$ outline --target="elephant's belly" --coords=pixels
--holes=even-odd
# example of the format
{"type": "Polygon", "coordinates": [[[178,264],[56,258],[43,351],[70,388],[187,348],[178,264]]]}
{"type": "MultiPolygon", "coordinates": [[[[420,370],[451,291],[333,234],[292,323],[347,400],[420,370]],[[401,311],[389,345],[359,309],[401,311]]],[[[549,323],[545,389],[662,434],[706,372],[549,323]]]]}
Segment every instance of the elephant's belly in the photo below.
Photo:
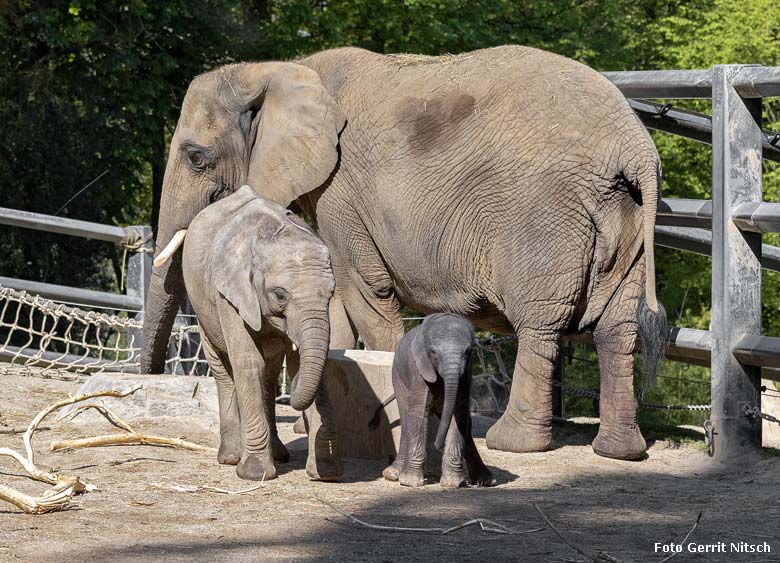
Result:
{"type": "Polygon", "coordinates": [[[514,329],[506,317],[495,305],[485,298],[480,296],[475,292],[466,290],[462,287],[440,287],[434,288],[426,287],[424,283],[411,284],[399,277],[395,277],[396,295],[401,303],[415,310],[425,314],[440,312],[450,312],[460,314],[467,318],[476,326],[483,329],[501,333],[513,333],[514,329]]]}

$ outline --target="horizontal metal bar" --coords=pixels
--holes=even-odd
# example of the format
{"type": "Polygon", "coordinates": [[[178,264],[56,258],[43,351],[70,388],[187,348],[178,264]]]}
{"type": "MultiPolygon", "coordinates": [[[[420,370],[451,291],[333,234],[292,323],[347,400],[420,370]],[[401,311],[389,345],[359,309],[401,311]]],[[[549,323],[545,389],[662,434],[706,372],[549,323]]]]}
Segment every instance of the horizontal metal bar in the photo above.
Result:
{"type": "Polygon", "coordinates": [[[120,294],[111,293],[31,281],[4,277],[0,277],[0,286],[6,286],[17,290],[40,295],[45,298],[63,302],[139,311],[144,307],[140,299],[120,294]]]}
{"type": "MultiPolygon", "coordinates": [[[[712,236],[709,230],[697,228],[657,226],[655,230],[655,243],[661,246],[690,252],[711,257],[712,236]]],[[[772,245],[762,244],[761,266],[765,269],[773,271],[780,271],[780,248],[772,245]]]]}
{"type": "Polygon", "coordinates": [[[656,225],[704,228],[708,229],[711,228],[712,215],[712,204],[710,200],[687,199],[675,198],[664,198],[658,203],[656,225]]]}
{"type": "Polygon", "coordinates": [[[775,66],[771,67],[757,66],[744,66],[736,75],[733,79],[732,83],[735,88],[742,97],[751,98],[758,98],[780,96],[780,67],[775,66]]]}
{"type": "Polygon", "coordinates": [[[742,230],[761,233],[780,232],[780,203],[758,202],[753,203],[744,203],[738,206],[732,213],[732,221],[742,230]]]}
{"type": "Polygon", "coordinates": [[[35,213],[0,207],[0,224],[50,232],[118,243],[122,243],[128,236],[127,229],[120,227],[35,213]]]}
{"type": "Polygon", "coordinates": [[[758,366],[776,368],[780,368],[780,338],[755,335],[745,335],[739,339],[732,349],[732,354],[743,364],[753,366],[758,366]]]}
{"type": "Polygon", "coordinates": [[[670,327],[667,339],[667,355],[670,359],[681,360],[691,363],[696,363],[709,366],[712,343],[712,336],[711,332],[706,330],[676,327],[670,327]]]}
{"type": "MultiPolygon", "coordinates": [[[[692,111],[671,108],[671,104],[661,104],[645,100],[630,99],[628,101],[646,127],[691,139],[707,144],[711,144],[712,138],[712,121],[710,116],[692,111]]],[[[765,160],[780,161],[780,134],[764,129],[762,133],[762,155],[765,160]]]]}
{"type": "Polygon", "coordinates": [[[616,85],[627,98],[710,98],[712,91],[712,74],[710,70],[663,70],[659,71],[629,71],[603,72],[604,76],[616,85]]]}

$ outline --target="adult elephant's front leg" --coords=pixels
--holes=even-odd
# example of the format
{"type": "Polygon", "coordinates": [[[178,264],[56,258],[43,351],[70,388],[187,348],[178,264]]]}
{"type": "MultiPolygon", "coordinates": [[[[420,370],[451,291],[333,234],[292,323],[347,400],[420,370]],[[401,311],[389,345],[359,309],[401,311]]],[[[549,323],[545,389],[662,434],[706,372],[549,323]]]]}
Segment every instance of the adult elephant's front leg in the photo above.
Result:
{"type": "Polygon", "coordinates": [[[592,445],[595,452],[602,456],[619,459],[641,459],[646,453],[646,444],[636,420],[636,402],[633,383],[633,354],[637,333],[637,313],[638,297],[642,289],[644,262],[639,260],[634,266],[606,308],[594,331],[594,339],[598,353],[600,372],[600,425],[598,434],[592,445]]]}
{"type": "Polygon", "coordinates": [[[506,410],[499,420],[487,433],[486,442],[487,448],[515,452],[540,452],[550,448],[552,441],[552,380],[554,368],[559,352],[559,334],[525,331],[519,335],[518,352],[516,360],[510,397],[506,410]]]}

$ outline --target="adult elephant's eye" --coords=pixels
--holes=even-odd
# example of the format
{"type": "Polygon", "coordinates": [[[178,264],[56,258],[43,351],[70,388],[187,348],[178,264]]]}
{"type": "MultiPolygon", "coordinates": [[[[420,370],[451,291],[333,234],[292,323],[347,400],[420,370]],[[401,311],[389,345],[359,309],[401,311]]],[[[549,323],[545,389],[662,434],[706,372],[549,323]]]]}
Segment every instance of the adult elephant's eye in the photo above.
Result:
{"type": "Polygon", "coordinates": [[[212,149],[198,145],[187,140],[182,146],[185,158],[190,168],[194,170],[201,170],[209,166],[212,162],[214,155],[212,149]]]}
{"type": "Polygon", "coordinates": [[[276,309],[280,311],[284,309],[287,304],[289,297],[286,291],[280,288],[276,288],[271,292],[276,305],[276,309]]]}

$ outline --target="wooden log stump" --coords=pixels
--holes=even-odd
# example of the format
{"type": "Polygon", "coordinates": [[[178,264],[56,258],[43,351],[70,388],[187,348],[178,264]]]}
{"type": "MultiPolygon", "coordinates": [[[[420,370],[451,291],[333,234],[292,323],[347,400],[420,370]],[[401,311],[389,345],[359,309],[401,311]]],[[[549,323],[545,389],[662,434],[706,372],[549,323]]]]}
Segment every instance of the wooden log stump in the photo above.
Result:
{"type": "Polygon", "coordinates": [[[400,436],[400,425],[397,405],[395,401],[386,406],[381,414],[379,427],[371,431],[368,425],[377,407],[387,398],[393,394],[392,377],[392,365],[394,354],[390,352],[361,350],[330,350],[325,370],[325,382],[333,407],[333,414],[337,430],[340,454],[345,457],[386,460],[396,455],[400,436]]]}

